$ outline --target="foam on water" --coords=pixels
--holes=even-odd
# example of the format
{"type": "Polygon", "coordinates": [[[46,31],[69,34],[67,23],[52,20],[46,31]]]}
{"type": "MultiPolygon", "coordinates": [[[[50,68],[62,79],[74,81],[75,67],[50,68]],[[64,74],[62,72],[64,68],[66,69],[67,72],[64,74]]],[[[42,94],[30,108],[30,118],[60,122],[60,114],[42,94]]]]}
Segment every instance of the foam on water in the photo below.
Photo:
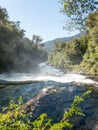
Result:
{"type": "Polygon", "coordinates": [[[90,79],[87,79],[84,75],[76,74],[65,74],[61,71],[58,69],[57,69],[54,67],[44,64],[46,63],[41,63],[43,64],[40,64],[41,71],[40,74],[34,75],[36,74],[29,73],[31,74],[25,73],[21,73],[5,74],[0,74],[0,80],[11,81],[47,81],[49,80],[63,83],[67,83],[75,81],[75,82],[88,83],[92,84],[95,83],[97,84],[98,83],[90,79]]]}
{"type": "Polygon", "coordinates": [[[67,83],[75,81],[75,82],[88,83],[92,83],[90,84],[96,83],[96,82],[90,79],[86,79],[86,77],[82,75],[76,74],[62,74],[64,75],[59,77],[58,75],[58,77],[56,76],[45,75],[47,76],[43,75],[45,76],[39,76],[34,79],[36,81],[45,81],[49,80],[63,83],[67,83]]]}

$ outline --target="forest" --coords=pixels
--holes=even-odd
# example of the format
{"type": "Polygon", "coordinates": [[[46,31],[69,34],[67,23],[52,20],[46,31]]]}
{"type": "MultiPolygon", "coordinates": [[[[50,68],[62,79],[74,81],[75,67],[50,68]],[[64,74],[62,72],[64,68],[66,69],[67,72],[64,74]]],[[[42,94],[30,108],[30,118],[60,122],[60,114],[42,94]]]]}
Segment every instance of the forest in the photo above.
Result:
{"type": "Polygon", "coordinates": [[[50,63],[52,65],[62,68],[66,71],[66,69],[77,70],[81,70],[86,73],[91,74],[98,74],[98,11],[96,11],[94,12],[89,14],[88,18],[86,19],[85,24],[86,31],[82,35],[80,38],[75,38],[70,42],[66,43],[66,42],[59,41],[55,43],[55,51],[50,54],[49,53],[48,59],[48,63],[50,63]]]}
{"type": "MultiPolygon", "coordinates": [[[[66,79],[66,73],[68,71],[83,72],[81,73],[88,74],[98,76],[98,10],[97,6],[98,2],[94,2],[93,0],[87,0],[83,1],[79,0],[71,1],[73,0],[60,0],[60,2],[63,6],[61,12],[67,15],[72,21],[67,24],[67,29],[79,29],[83,35],[79,38],[74,38],[72,41],[68,42],[59,41],[55,43],[55,50],[52,52],[47,52],[44,47],[41,36],[32,34],[32,40],[31,40],[25,36],[25,30],[20,27],[20,22],[10,21],[8,13],[6,9],[0,6],[0,71],[1,77],[4,73],[8,74],[13,73],[33,73],[32,80],[28,81],[14,81],[7,80],[2,81],[0,78],[0,98],[1,102],[0,107],[0,130],[97,130],[98,126],[98,87],[94,87],[98,85],[98,82],[88,80],[87,84],[83,82],[80,83],[78,80],[69,82],[67,81],[61,83],[59,79],[63,77],[66,79]],[[42,66],[43,72],[46,68],[53,67],[51,70],[53,72],[55,70],[57,74],[53,73],[48,73],[50,71],[46,71],[38,80],[33,79],[36,73],[41,71],[39,69],[39,64],[43,62],[48,62],[42,66]],[[11,94],[15,98],[10,98],[11,94]],[[60,71],[56,69],[58,68],[64,72],[60,71]],[[17,95],[19,97],[16,101],[17,95]],[[4,106],[4,103],[8,105],[4,106]],[[23,92],[23,97],[21,96],[23,92]],[[10,102],[8,99],[9,96],[10,102]],[[30,103],[28,106],[28,102],[30,103]],[[52,113],[52,115],[48,114],[52,113]],[[45,79],[41,78],[44,77],[45,79]],[[34,93],[35,95],[31,94],[34,93]]],[[[82,77],[81,80],[83,80],[82,75],[77,75],[82,77]]],[[[70,78],[68,74],[67,79],[70,78]]],[[[76,75],[72,75],[75,77],[76,75]]]]}
{"type": "Polygon", "coordinates": [[[15,22],[9,20],[9,18],[7,10],[4,8],[0,7],[0,72],[25,72],[36,71],[38,68],[38,64],[41,62],[46,61],[47,57],[47,53],[43,47],[41,43],[42,39],[41,37],[33,34],[32,39],[31,41],[29,38],[25,37],[25,30],[21,29],[20,27],[20,23],[19,21],[15,22]]]}

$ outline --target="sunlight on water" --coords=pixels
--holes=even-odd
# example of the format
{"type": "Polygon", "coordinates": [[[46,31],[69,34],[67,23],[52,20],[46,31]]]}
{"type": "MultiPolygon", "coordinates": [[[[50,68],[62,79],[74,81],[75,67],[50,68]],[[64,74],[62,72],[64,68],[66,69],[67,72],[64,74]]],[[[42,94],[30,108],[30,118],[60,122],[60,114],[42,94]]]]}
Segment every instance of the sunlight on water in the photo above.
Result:
{"type": "Polygon", "coordinates": [[[73,82],[73,81],[77,82],[86,83],[94,83],[96,82],[90,79],[86,79],[85,76],[80,75],[76,74],[63,74],[63,75],[59,77],[60,76],[56,77],[58,76],[46,76],[48,75],[44,76],[46,75],[42,76],[39,76],[34,79],[34,80],[39,81],[45,81],[49,80],[63,83],[73,82]]]}
{"type": "Polygon", "coordinates": [[[76,74],[65,74],[61,71],[60,70],[55,68],[55,67],[47,65],[45,63],[41,63],[43,64],[40,64],[40,68],[41,68],[40,74],[34,75],[36,74],[29,73],[31,74],[25,73],[21,73],[5,74],[0,74],[0,80],[9,81],[47,81],[49,80],[63,83],[67,83],[75,81],[75,82],[88,83],[92,83],[90,84],[96,83],[96,82],[90,79],[86,79],[86,77],[82,75],[76,74]]]}

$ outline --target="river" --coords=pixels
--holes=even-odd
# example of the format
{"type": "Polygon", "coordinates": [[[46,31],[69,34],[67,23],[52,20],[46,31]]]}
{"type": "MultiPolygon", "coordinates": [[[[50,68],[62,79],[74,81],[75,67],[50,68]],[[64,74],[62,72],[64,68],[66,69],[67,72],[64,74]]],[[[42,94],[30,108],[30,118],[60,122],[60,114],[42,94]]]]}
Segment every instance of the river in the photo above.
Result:
{"type": "MultiPolygon", "coordinates": [[[[98,86],[97,82],[94,81],[90,79],[87,79],[84,75],[69,73],[64,73],[60,70],[52,66],[46,65],[46,63],[42,63],[38,66],[40,66],[40,72],[35,74],[31,73],[18,73],[4,74],[0,74],[0,79],[1,83],[6,84],[4,87],[0,87],[0,107],[8,105],[9,100],[11,99],[15,100],[18,99],[19,95],[23,97],[23,101],[26,102],[31,99],[37,96],[40,92],[53,91],[54,93],[47,96],[49,97],[44,98],[39,102],[41,103],[37,103],[37,111],[35,110],[36,115],[38,115],[45,112],[52,118],[57,121],[62,117],[64,110],[65,110],[69,107],[73,100],[75,96],[75,95],[79,95],[86,91],[86,88],[78,84],[96,84],[96,88],[98,86]],[[8,84],[8,85],[5,83],[12,83],[14,84],[8,84]],[[77,83],[77,85],[75,84],[73,84],[73,82],[77,83]],[[25,83],[28,82],[29,80],[29,83],[25,83]]],[[[89,124],[87,122],[90,122],[89,117],[93,118],[91,119],[97,122],[98,116],[98,96],[95,94],[91,94],[84,102],[82,105],[83,106],[83,110],[87,115],[87,119],[83,121],[87,124],[85,125],[89,124]],[[95,119],[96,116],[96,121],[95,119]]],[[[92,124],[92,123],[90,124],[91,126],[92,124]]]]}

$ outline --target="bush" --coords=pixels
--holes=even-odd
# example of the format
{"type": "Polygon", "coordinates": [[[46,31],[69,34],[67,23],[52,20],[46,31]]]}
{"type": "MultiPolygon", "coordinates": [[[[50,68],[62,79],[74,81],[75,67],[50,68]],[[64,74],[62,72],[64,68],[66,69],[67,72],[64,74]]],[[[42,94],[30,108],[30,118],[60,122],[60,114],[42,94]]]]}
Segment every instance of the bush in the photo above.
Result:
{"type": "Polygon", "coordinates": [[[32,113],[30,112],[26,113],[22,100],[22,97],[19,98],[18,103],[14,103],[13,100],[11,100],[8,107],[4,107],[2,113],[0,113],[0,130],[29,130],[33,129],[31,130],[63,130],[65,128],[71,129],[73,128],[73,124],[71,122],[71,118],[72,118],[76,115],[85,116],[82,112],[81,108],[77,106],[79,105],[77,104],[80,104],[84,99],[87,95],[91,93],[91,91],[88,91],[84,93],[80,96],[75,96],[73,103],[72,102],[71,107],[67,110],[69,111],[65,111],[62,119],[57,123],[53,123],[52,119],[49,118],[45,113],[40,115],[37,119],[32,122],[30,121],[30,117],[32,117],[32,113]]]}

